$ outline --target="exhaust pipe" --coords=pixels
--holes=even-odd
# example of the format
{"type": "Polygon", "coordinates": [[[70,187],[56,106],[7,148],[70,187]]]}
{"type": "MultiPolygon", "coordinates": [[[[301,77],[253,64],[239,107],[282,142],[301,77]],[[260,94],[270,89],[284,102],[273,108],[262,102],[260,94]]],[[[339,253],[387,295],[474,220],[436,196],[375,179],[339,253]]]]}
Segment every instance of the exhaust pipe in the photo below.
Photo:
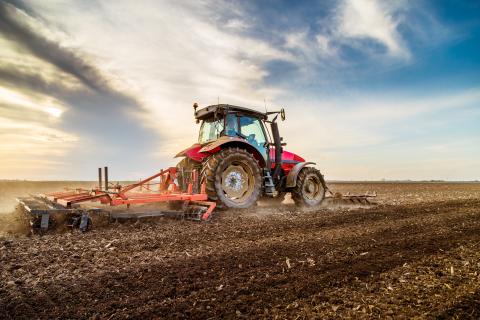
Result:
{"type": "Polygon", "coordinates": [[[281,157],[283,152],[283,149],[279,132],[278,125],[276,121],[272,121],[271,124],[271,129],[273,137],[275,149],[275,167],[274,171],[273,176],[274,179],[278,179],[280,175],[281,169],[281,165],[282,161],[281,157]]]}

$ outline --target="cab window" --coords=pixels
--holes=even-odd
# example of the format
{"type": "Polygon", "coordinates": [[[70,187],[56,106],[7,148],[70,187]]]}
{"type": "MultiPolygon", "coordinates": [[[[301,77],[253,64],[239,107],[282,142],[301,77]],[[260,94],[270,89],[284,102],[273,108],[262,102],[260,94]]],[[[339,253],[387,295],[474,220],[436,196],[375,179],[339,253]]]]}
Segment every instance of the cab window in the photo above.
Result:
{"type": "Polygon", "coordinates": [[[240,119],[240,124],[241,134],[245,137],[247,141],[258,149],[265,149],[266,144],[266,140],[260,119],[250,117],[242,116],[240,119]]]}
{"type": "Polygon", "coordinates": [[[238,119],[236,114],[227,114],[225,124],[226,122],[226,135],[231,137],[235,137],[237,136],[239,131],[238,124],[238,119]]]}
{"type": "Polygon", "coordinates": [[[199,139],[199,143],[202,144],[215,140],[219,137],[224,127],[224,123],[223,119],[218,119],[210,118],[212,119],[208,119],[204,120],[201,126],[200,130],[199,139]]]}

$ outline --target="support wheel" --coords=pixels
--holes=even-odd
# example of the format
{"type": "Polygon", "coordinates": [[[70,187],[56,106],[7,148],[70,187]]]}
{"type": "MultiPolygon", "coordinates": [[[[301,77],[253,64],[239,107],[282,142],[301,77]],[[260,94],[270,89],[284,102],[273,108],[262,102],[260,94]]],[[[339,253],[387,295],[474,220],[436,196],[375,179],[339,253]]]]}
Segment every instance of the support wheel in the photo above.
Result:
{"type": "Polygon", "coordinates": [[[319,170],[311,167],[304,167],[300,172],[297,177],[296,186],[291,190],[292,198],[297,206],[305,206],[310,207],[320,205],[323,200],[325,196],[325,183],[322,175],[319,170]]]}
{"type": "Polygon", "coordinates": [[[205,179],[207,192],[210,199],[217,202],[219,207],[236,208],[250,208],[259,198],[262,180],[260,173],[260,168],[256,159],[249,153],[243,149],[235,148],[228,148],[222,150],[208,158],[204,163],[202,174],[203,179],[205,179]]]}

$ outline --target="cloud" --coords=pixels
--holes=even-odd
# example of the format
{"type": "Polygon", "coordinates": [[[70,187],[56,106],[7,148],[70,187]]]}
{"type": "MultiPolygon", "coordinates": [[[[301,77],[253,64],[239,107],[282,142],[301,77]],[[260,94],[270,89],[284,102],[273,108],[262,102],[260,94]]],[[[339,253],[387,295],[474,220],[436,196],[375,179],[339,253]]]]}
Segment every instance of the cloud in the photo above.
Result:
{"type": "Polygon", "coordinates": [[[389,55],[407,60],[410,56],[410,53],[399,32],[398,27],[401,20],[402,5],[407,5],[403,1],[400,6],[397,1],[357,0],[346,0],[339,6],[338,23],[338,32],[345,38],[359,41],[371,39],[377,42],[385,47],[389,55]]]}
{"type": "Polygon", "coordinates": [[[10,40],[11,45],[27,51],[35,58],[30,58],[30,65],[26,66],[19,65],[15,60],[11,60],[6,64],[0,64],[0,81],[21,84],[30,89],[67,96],[69,91],[79,91],[72,81],[71,76],[80,81],[86,88],[94,91],[87,93],[105,95],[116,100],[123,107],[128,106],[139,107],[140,103],[130,96],[115,89],[112,84],[113,79],[85,58],[64,45],[48,38],[44,34],[54,33],[45,26],[43,19],[38,20],[25,12],[35,12],[31,8],[27,10],[27,6],[20,1],[21,6],[18,8],[11,4],[1,1],[0,6],[0,32],[5,38],[10,40]],[[48,63],[58,70],[53,70],[50,75],[44,71],[49,69],[48,63]],[[48,65],[39,63],[38,58],[48,65]],[[38,28],[33,30],[32,26],[38,28]]]}
{"type": "MultiPolygon", "coordinates": [[[[269,4],[208,1],[190,2],[162,2],[146,0],[140,4],[125,0],[110,2],[75,2],[57,1],[26,2],[12,1],[0,3],[0,51],[0,86],[30,100],[30,107],[15,102],[0,92],[0,135],[22,147],[14,151],[14,143],[1,144],[2,163],[27,163],[27,158],[34,155],[44,169],[51,164],[51,176],[87,177],[99,165],[110,165],[125,178],[135,178],[176,163],[172,155],[195,141],[198,129],[193,118],[192,102],[197,102],[202,106],[223,102],[264,109],[264,98],[268,105],[287,105],[288,122],[283,131],[290,149],[304,155],[309,159],[326,161],[327,169],[336,175],[344,159],[353,159],[352,149],[384,147],[395,137],[395,126],[437,111],[451,110],[456,105],[463,107],[478,100],[478,93],[473,91],[422,99],[390,90],[383,95],[372,93],[353,93],[347,88],[352,79],[364,79],[360,73],[383,72],[389,64],[410,64],[416,52],[411,38],[421,16],[411,2],[366,0],[333,2],[304,6],[295,3],[285,8],[273,8],[269,4]],[[28,125],[32,127],[37,140],[28,135],[28,125]],[[418,20],[411,24],[413,15],[418,20]]],[[[31,163],[25,167],[25,177],[33,167],[31,163]]]]}
{"type": "Polygon", "coordinates": [[[2,102],[14,105],[21,108],[38,111],[46,113],[51,113],[50,111],[54,109],[64,111],[65,107],[57,100],[51,97],[45,96],[36,95],[32,96],[27,96],[19,92],[0,87],[0,97],[2,98],[2,102]]]}
{"type": "MultiPolygon", "coordinates": [[[[351,0],[344,0],[338,2],[334,9],[330,11],[328,15],[319,17],[316,25],[308,22],[304,25],[300,24],[295,29],[284,33],[284,48],[295,54],[297,63],[301,69],[319,70],[314,77],[320,76],[327,69],[342,69],[354,65],[358,58],[347,52],[353,48],[368,58],[377,60],[381,56],[385,62],[391,59],[407,62],[411,59],[411,52],[400,30],[410,11],[420,12],[419,8],[413,8],[410,3],[403,1],[351,0]]],[[[436,21],[429,16],[431,22],[436,21]]]]}
{"type": "MultiPolygon", "coordinates": [[[[33,95],[27,95],[0,86],[0,168],[0,176],[14,178],[21,176],[26,176],[31,173],[23,170],[33,167],[35,163],[43,163],[43,170],[48,163],[58,163],[61,158],[74,147],[75,142],[79,139],[74,135],[66,132],[58,127],[61,115],[65,108],[62,103],[49,96],[37,93],[33,95]]],[[[55,170],[54,166],[48,169],[55,170]]]]}
{"type": "Polygon", "coordinates": [[[294,99],[286,102],[287,122],[280,124],[281,133],[287,143],[287,150],[299,153],[307,159],[317,162],[318,166],[326,173],[328,179],[380,179],[384,178],[399,179],[471,179],[478,176],[480,172],[476,158],[480,157],[478,138],[479,129],[470,129],[480,120],[478,112],[472,113],[480,102],[480,89],[474,88],[436,94],[436,96],[426,95],[422,97],[406,92],[386,92],[382,94],[357,93],[334,98],[294,99]],[[465,164],[467,169],[459,169],[465,164]]]}
{"type": "Polygon", "coordinates": [[[19,9],[11,5],[0,1],[0,31],[3,35],[23,48],[28,50],[37,57],[54,65],[61,70],[74,76],[89,88],[100,91],[108,90],[108,85],[105,80],[94,67],[84,61],[72,52],[63,48],[57,43],[50,40],[31,29],[19,20],[19,9]]]}
{"type": "MultiPolygon", "coordinates": [[[[56,168],[49,173],[56,176],[62,172],[69,172],[70,167],[96,166],[98,161],[110,162],[115,158],[123,157],[127,161],[133,162],[136,154],[145,153],[153,133],[138,125],[144,111],[141,102],[125,91],[121,91],[115,87],[115,77],[101,69],[80,50],[75,50],[64,38],[54,36],[59,34],[56,24],[46,20],[34,9],[24,4],[16,8],[17,2],[10,3],[0,2],[0,37],[2,60],[0,64],[0,132],[2,143],[0,147],[1,164],[15,163],[14,159],[18,159],[18,163],[35,155],[37,161],[45,164],[64,162],[65,166],[56,168]],[[105,149],[103,146],[111,144],[115,141],[129,143],[129,152],[118,147],[105,149]]],[[[28,172],[20,170],[16,172],[20,177],[46,175],[42,172],[28,172]]],[[[0,176],[9,176],[12,171],[5,166],[1,166],[0,176]]],[[[31,164],[24,168],[29,170],[35,165],[31,164]]]]}
{"type": "Polygon", "coordinates": [[[286,34],[285,37],[285,48],[297,53],[296,63],[301,64],[318,64],[320,63],[325,64],[329,58],[336,61],[336,57],[338,54],[338,48],[332,45],[330,37],[320,34],[315,35],[313,39],[310,38],[308,31],[299,31],[286,34]]]}
{"type": "Polygon", "coordinates": [[[263,64],[273,60],[293,61],[294,57],[289,53],[260,40],[240,34],[228,26],[218,27],[215,17],[230,9],[232,5],[213,6],[207,3],[147,2],[143,7],[126,0],[101,4],[96,10],[88,10],[79,15],[77,7],[57,5],[44,8],[40,5],[37,9],[47,21],[54,21],[60,15],[64,17],[59,27],[76,36],[70,43],[75,47],[81,47],[86,54],[95,58],[96,64],[115,76],[115,87],[138,98],[145,112],[138,122],[137,127],[143,126],[156,131],[159,145],[154,148],[165,154],[173,154],[195,139],[197,129],[192,118],[192,104],[197,101],[201,106],[221,102],[263,106],[263,99],[273,100],[281,90],[264,84],[263,80],[269,74],[263,64]]]}
{"type": "Polygon", "coordinates": [[[56,74],[52,74],[50,79],[46,76],[32,70],[24,72],[19,66],[7,65],[9,66],[0,66],[0,84],[6,87],[15,88],[24,88],[32,91],[49,92],[53,94],[63,92],[70,90],[74,90],[75,83],[70,85],[68,79],[62,79],[62,76],[57,73],[56,74]]]}
{"type": "Polygon", "coordinates": [[[233,30],[237,32],[242,31],[244,31],[250,27],[244,20],[232,18],[232,19],[227,20],[226,24],[225,25],[226,28],[233,30]]]}
{"type": "Polygon", "coordinates": [[[286,103],[296,109],[303,110],[302,115],[296,114],[297,117],[301,117],[299,121],[294,123],[292,129],[287,129],[294,136],[298,136],[297,132],[303,132],[299,129],[304,126],[311,128],[311,133],[320,139],[322,148],[345,148],[357,146],[370,146],[387,141],[395,134],[393,130],[384,130],[385,128],[391,129],[392,123],[397,123],[403,121],[413,120],[424,115],[431,115],[451,110],[458,110],[475,107],[480,101],[480,89],[474,88],[446,93],[423,97],[413,96],[406,93],[391,92],[382,94],[350,94],[350,96],[302,101],[290,101],[286,103]],[[335,137],[334,143],[329,142],[331,137],[335,137]]]}
{"type": "MultiPolygon", "coordinates": [[[[297,86],[314,85],[321,87],[328,87],[341,85],[349,76],[353,76],[361,69],[370,72],[377,72],[393,66],[406,65],[412,63],[412,53],[409,47],[409,41],[418,40],[416,44],[427,43],[423,37],[414,38],[417,34],[417,30],[421,29],[423,34],[428,34],[432,27],[438,28],[439,24],[428,25],[436,19],[430,18],[419,24],[419,20],[411,17],[427,16],[419,5],[414,6],[409,2],[401,0],[384,2],[375,0],[343,0],[331,4],[330,8],[324,8],[320,14],[314,11],[306,13],[301,11],[302,17],[296,17],[294,9],[289,15],[289,20],[296,22],[287,28],[273,24],[270,42],[293,56],[284,66],[292,67],[287,74],[294,79],[289,81],[288,86],[293,81],[297,86]],[[408,31],[409,38],[404,32],[408,31]]],[[[282,78],[281,69],[278,75],[274,67],[270,71],[269,79],[282,78]]],[[[272,64],[275,68],[279,64],[272,64]]]]}

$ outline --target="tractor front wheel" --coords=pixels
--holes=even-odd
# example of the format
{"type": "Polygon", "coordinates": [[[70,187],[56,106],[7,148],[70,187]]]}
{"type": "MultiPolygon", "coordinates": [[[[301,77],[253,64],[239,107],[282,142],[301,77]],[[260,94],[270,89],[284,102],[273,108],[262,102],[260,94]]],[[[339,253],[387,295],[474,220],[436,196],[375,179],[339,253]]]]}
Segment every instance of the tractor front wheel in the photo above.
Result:
{"type": "Polygon", "coordinates": [[[318,169],[310,167],[304,167],[299,173],[297,177],[296,185],[291,192],[292,198],[297,206],[306,206],[310,207],[319,205],[323,200],[325,196],[325,185],[323,177],[318,169]]]}
{"type": "Polygon", "coordinates": [[[207,194],[211,200],[216,201],[219,207],[236,208],[248,208],[255,204],[259,197],[261,188],[262,180],[260,172],[260,168],[256,159],[248,152],[242,149],[236,148],[228,148],[222,150],[208,158],[204,163],[202,175],[206,185],[207,194]]]}

